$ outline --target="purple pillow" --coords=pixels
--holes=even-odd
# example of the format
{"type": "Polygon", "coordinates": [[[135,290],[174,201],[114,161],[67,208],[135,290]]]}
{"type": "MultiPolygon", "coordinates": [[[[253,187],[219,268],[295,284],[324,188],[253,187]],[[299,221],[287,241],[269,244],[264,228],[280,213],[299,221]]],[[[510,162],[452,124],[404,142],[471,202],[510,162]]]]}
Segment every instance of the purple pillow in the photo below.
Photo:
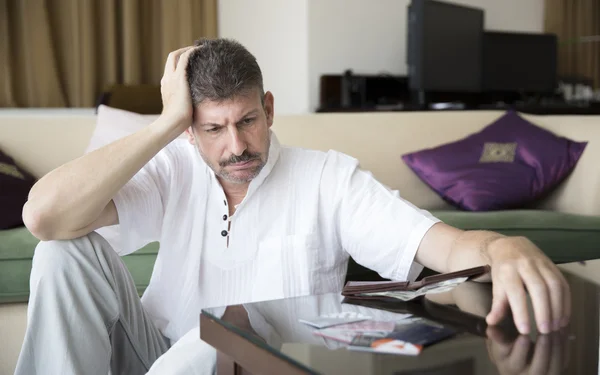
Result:
{"type": "Polygon", "coordinates": [[[11,157],[5,154],[0,149],[0,230],[8,229],[23,225],[22,216],[22,209],[28,198],[28,193],[35,182],[35,178],[25,171],[21,169],[16,165],[11,157]]]}
{"type": "Polygon", "coordinates": [[[588,142],[577,142],[556,135],[529,122],[513,111],[509,112],[479,132],[458,141],[403,155],[402,159],[418,176],[445,200],[457,208],[469,211],[484,211],[520,208],[548,193],[573,171],[588,142]]]}

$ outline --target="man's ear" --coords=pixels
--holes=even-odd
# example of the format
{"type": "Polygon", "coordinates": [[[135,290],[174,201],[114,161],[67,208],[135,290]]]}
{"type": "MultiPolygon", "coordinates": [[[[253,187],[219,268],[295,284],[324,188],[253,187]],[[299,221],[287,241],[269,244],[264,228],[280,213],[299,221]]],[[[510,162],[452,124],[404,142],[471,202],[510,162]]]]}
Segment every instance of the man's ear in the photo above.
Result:
{"type": "Polygon", "coordinates": [[[186,134],[188,138],[189,143],[195,146],[196,145],[195,138],[193,130],[193,126],[189,126],[185,131],[186,134]]]}
{"type": "Polygon", "coordinates": [[[264,96],[264,106],[267,122],[267,124],[269,128],[272,126],[274,117],[274,98],[273,94],[269,91],[267,91],[264,96]]]}

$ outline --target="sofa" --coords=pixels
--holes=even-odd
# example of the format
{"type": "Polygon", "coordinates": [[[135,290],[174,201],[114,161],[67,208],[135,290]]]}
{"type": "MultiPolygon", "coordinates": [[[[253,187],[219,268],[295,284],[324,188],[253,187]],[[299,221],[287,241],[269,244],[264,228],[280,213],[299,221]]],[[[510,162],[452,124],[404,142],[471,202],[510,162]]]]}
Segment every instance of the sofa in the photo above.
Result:
{"type": "MultiPolygon", "coordinates": [[[[282,144],[322,150],[335,149],[356,157],[362,168],[369,170],[384,184],[399,191],[400,195],[421,208],[427,209],[446,223],[465,229],[488,229],[511,235],[522,235],[532,239],[556,264],[597,258],[600,253],[600,172],[596,163],[600,158],[600,116],[546,115],[521,115],[541,127],[574,140],[589,142],[585,151],[571,174],[546,196],[524,207],[517,209],[482,212],[469,212],[458,210],[442,199],[407,167],[401,158],[402,154],[460,139],[483,128],[502,115],[503,111],[442,111],[438,112],[403,112],[315,114],[276,116],[273,128],[282,144]]],[[[93,109],[73,110],[0,110],[0,149],[14,158],[18,165],[38,178],[58,166],[84,154],[96,125],[97,115],[93,109]]],[[[0,336],[2,340],[0,355],[0,374],[8,374],[13,372],[24,334],[29,287],[28,282],[31,260],[37,241],[24,227],[0,231],[0,336]]],[[[134,278],[140,295],[148,283],[159,244],[155,243],[123,258],[134,278]]],[[[367,271],[351,262],[348,272],[359,279],[367,271]]]]}

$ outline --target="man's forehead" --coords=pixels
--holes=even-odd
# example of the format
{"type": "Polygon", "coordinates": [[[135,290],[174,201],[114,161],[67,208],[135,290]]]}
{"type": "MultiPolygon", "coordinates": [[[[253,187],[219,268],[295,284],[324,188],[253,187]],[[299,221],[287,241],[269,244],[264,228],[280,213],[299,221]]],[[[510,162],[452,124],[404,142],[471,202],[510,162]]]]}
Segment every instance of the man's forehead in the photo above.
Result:
{"type": "Polygon", "coordinates": [[[253,95],[238,95],[238,96],[228,99],[220,101],[212,101],[206,100],[199,104],[194,111],[194,119],[196,123],[221,123],[227,121],[237,121],[242,117],[252,113],[258,113],[262,108],[261,100],[253,95]]]}

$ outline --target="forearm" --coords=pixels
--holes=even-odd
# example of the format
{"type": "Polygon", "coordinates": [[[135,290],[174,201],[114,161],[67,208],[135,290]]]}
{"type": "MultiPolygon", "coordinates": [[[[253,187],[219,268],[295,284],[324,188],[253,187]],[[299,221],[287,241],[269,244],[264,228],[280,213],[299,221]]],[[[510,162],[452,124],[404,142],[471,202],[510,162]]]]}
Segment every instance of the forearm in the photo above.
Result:
{"type": "Polygon", "coordinates": [[[177,124],[160,117],[157,121],[141,130],[72,161],[52,171],[39,180],[30,191],[29,198],[24,208],[23,215],[26,223],[35,223],[36,230],[51,238],[57,233],[73,232],[90,224],[96,220],[113,197],[142,167],[164,147],[177,136],[177,124]]]}
{"type": "MultiPolygon", "coordinates": [[[[494,246],[497,242],[507,238],[506,236],[490,231],[464,231],[461,235],[457,237],[452,246],[446,260],[446,268],[448,272],[452,272],[488,264],[491,264],[492,257],[496,247],[494,246]]],[[[489,280],[489,275],[478,280],[489,280]]]]}

